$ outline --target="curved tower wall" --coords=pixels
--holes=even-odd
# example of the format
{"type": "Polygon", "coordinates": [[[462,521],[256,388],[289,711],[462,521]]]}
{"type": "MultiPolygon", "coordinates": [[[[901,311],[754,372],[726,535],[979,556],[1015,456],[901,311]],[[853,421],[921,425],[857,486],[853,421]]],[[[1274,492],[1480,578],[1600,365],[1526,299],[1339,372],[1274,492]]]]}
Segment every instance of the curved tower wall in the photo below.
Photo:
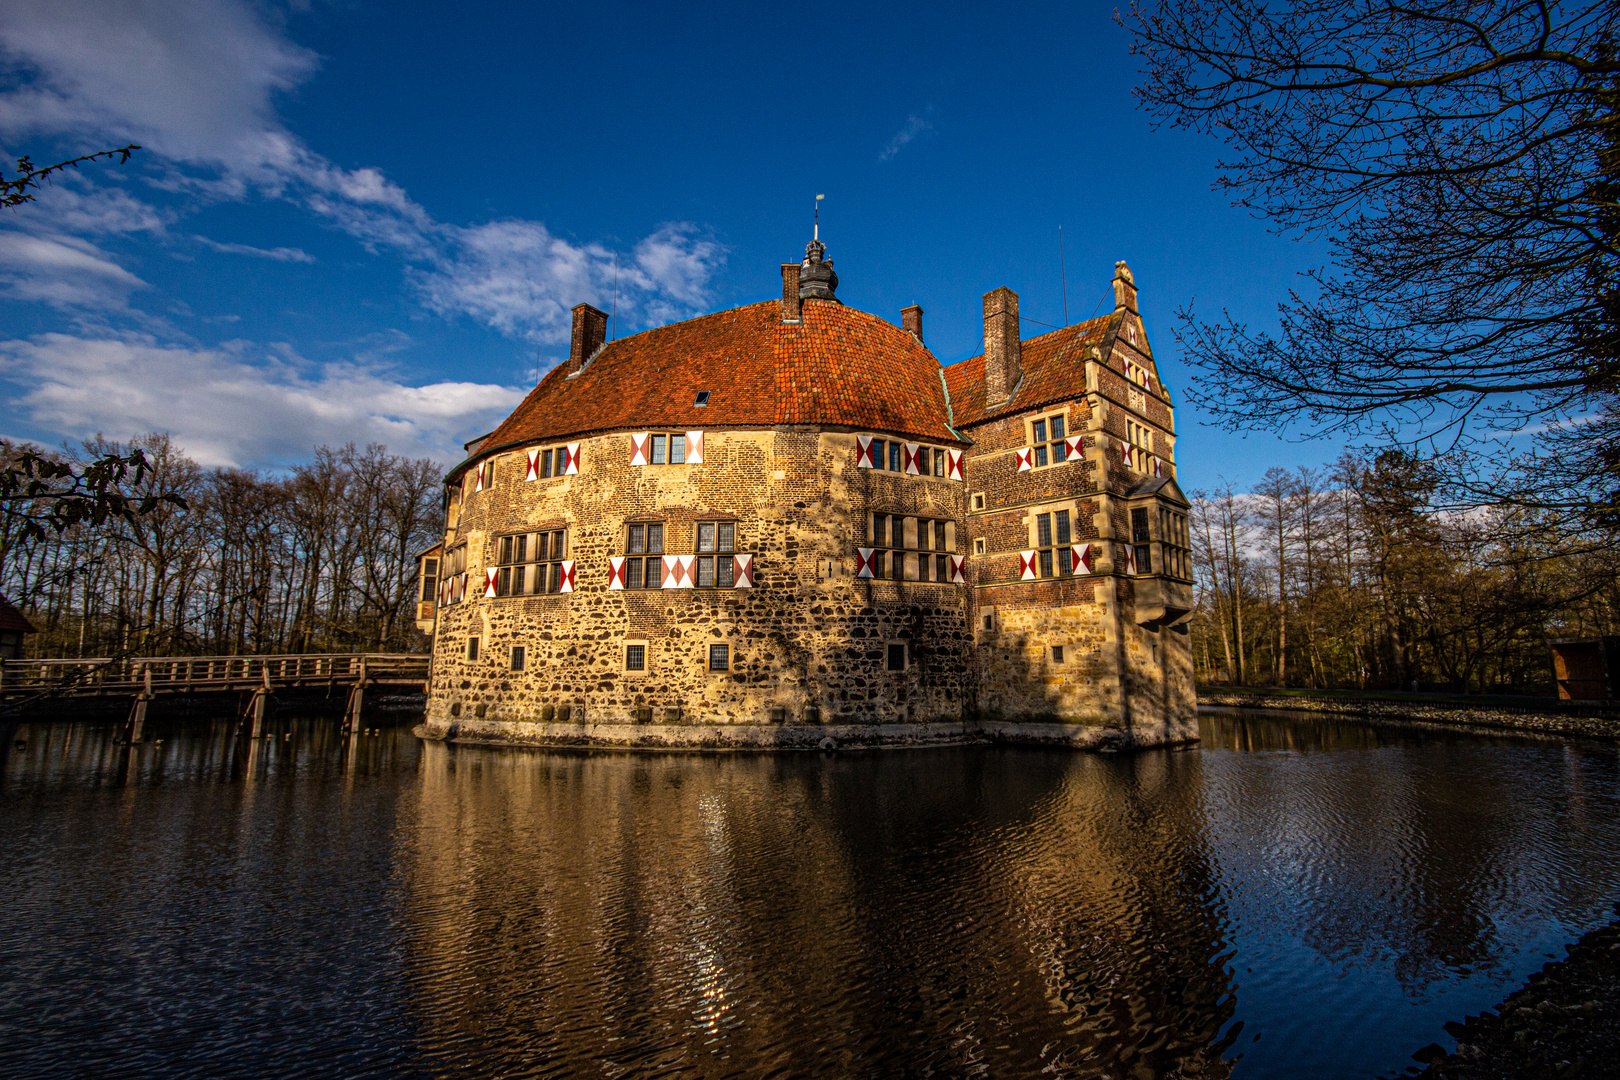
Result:
{"type": "Polygon", "coordinates": [[[621,432],[580,440],[578,474],[526,481],[527,447],[496,455],[491,485],[464,497],[454,516],[446,556],[465,542],[466,596],[439,609],[427,734],[454,738],[689,745],[710,725],[757,725],[759,730],[734,732],[728,741],[792,741],[773,733],[809,724],[862,726],[910,723],[943,736],[973,708],[972,640],[968,585],[858,578],[858,554],[873,512],[948,521],[957,553],[966,553],[965,486],[954,480],[859,468],[856,433],[800,428],[706,431],[701,464],[632,465],[632,436],[621,432]],[[662,523],[665,553],[695,557],[698,523],[730,522],[737,552],[751,557],[752,587],[641,590],[609,588],[614,559],[626,558],[630,524],[662,523]],[[498,562],[499,536],[566,529],[572,592],[502,598],[481,596],[486,569],[498,562]],[[729,645],[730,671],[709,671],[709,645],[729,645]],[[645,671],[625,670],[626,646],[644,647],[645,671]],[[890,670],[890,644],[905,645],[904,670],[890,670]],[[512,671],[511,646],[525,648],[523,671],[512,671]],[[468,659],[468,637],[479,639],[477,658],[468,659]]]}

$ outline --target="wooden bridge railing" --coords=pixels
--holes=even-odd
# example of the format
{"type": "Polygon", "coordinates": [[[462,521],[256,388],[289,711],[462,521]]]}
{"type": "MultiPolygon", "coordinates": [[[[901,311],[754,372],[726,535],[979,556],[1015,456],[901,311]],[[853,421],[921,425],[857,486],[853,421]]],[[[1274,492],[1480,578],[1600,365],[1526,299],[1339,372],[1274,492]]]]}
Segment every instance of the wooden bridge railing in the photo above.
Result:
{"type": "Polygon", "coordinates": [[[376,685],[424,683],[429,675],[429,657],[424,654],[345,653],[254,656],[151,657],[122,659],[0,660],[0,696],[6,697],[51,692],[73,696],[92,696],[138,693],[157,694],[257,688],[266,684],[278,687],[369,684],[376,685]]]}

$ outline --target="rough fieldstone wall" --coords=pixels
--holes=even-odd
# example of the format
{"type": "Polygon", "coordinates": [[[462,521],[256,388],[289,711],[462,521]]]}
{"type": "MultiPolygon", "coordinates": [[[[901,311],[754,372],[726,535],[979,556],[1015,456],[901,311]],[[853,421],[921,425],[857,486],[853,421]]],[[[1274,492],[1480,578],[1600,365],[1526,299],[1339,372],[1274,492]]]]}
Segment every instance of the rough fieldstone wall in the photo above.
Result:
{"type": "Polygon", "coordinates": [[[551,722],[592,723],[764,724],[777,709],[783,723],[911,723],[960,721],[975,699],[966,586],[855,579],[855,554],[869,511],[950,519],[963,551],[965,493],[959,482],[856,468],[854,433],[784,430],[705,432],[703,464],[631,466],[628,434],[584,439],[579,475],[524,482],[524,452],[499,457],[494,487],[465,498],[446,548],[468,542],[469,599],[439,609],[429,731],[461,721],[488,734],[490,724],[551,722]],[[738,551],[754,554],[753,589],[608,590],[609,557],[625,555],[627,521],[663,520],[666,554],[692,554],[699,520],[735,520],[738,551]],[[500,534],[567,526],[576,584],[572,594],[484,599],[479,588],[500,534]],[[892,640],[911,643],[911,663],[905,672],[885,671],[885,644],[892,640]],[[730,643],[734,670],[720,675],[705,670],[709,643],[730,643]],[[647,643],[648,671],[630,674],[622,668],[626,641],[647,643]],[[509,647],[527,646],[527,670],[509,671],[509,647]],[[475,633],[482,641],[477,661],[466,660],[466,640],[475,633]]]}

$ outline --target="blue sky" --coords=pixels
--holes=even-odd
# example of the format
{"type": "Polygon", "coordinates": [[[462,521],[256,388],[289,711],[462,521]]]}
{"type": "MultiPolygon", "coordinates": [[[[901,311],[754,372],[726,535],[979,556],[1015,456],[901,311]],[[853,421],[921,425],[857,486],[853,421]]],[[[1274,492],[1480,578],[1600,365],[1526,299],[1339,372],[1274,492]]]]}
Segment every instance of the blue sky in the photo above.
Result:
{"type": "MultiPolygon", "coordinates": [[[[1026,318],[1063,323],[1057,229],[1063,226],[1069,319],[1082,320],[1104,303],[1116,258],[1132,265],[1163,377],[1177,390],[1189,383],[1172,335],[1175,310],[1190,303],[1263,325],[1321,247],[1280,238],[1210,189],[1221,147],[1206,137],[1154,130],[1130,97],[1137,67],[1108,4],[1019,8],[613,5],[342,3],[255,4],[236,0],[9,0],[0,7],[0,154],[45,160],[134,141],[146,148],[125,167],[90,166],[0,221],[0,435],[54,443],[100,431],[114,437],[165,429],[203,463],[275,467],[304,459],[316,443],[383,441],[396,451],[452,461],[462,441],[491,428],[567,347],[568,308],[581,301],[612,306],[616,265],[619,333],[777,295],[780,262],[802,256],[814,194],[824,192],[823,229],[845,302],[898,321],[901,306],[922,303],[927,343],[946,364],[980,351],[982,293],[1003,284],[1018,290],[1026,318]]],[[[1178,458],[1185,487],[1252,482],[1268,467],[1325,461],[1337,446],[1221,433],[1182,404],[1178,458]]]]}

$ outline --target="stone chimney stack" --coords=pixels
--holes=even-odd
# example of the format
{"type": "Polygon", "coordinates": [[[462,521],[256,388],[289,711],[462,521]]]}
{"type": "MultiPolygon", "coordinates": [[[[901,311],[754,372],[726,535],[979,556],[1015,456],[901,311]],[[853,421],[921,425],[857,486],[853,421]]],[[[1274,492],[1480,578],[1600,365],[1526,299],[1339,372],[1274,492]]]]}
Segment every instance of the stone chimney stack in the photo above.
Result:
{"type": "Polygon", "coordinates": [[[1010,399],[1021,378],[1021,345],[1019,333],[1018,295],[1010,288],[1002,287],[983,295],[986,402],[990,405],[999,405],[1010,399]]]}
{"type": "Polygon", "coordinates": [[[901,309],[902,321],[902,328],[912,334],[919,343],[923,343],[923,323],[922,318],[925,310],[919,305],[914,304],[901,309]]]}
{"type": "Polygon", "coordinates": [[[588,304],[581,303],[572,309],[572,330],[568,374],[572,375],[580,371],[585,363],[606,340],[608,314],[588,304]]]}
{"type": "Polygon", "coordinates": [[[782,263],[781,267],[782,279],[781,318],[783,323],[796,323],[801,321],[800,277],[800,263],[782,263]]]}
{"type": "Polygon", "coordinates": [[[1137,291],[1132,273],[1124,260],[1116,261],[1116,273],[1113,281],[1113,285],[1116,302],[1116,311],[1138,312],[1137,299],[1137,291]]]}

